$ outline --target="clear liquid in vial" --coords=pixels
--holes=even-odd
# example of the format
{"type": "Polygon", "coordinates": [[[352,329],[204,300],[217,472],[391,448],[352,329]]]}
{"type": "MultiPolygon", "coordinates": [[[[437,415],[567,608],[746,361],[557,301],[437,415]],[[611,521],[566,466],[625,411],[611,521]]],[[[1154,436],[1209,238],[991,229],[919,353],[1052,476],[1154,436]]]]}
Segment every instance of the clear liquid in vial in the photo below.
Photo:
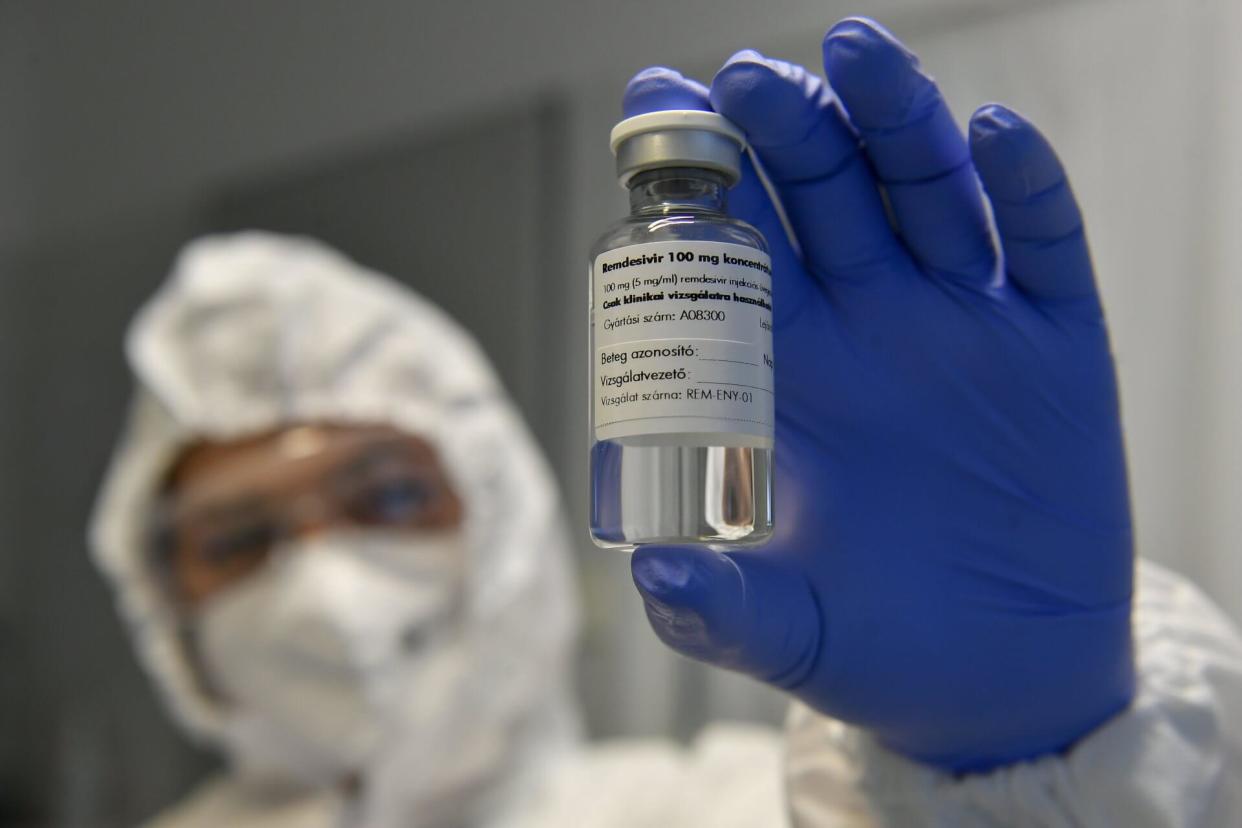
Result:
{"type": "Polygon", "coordinates": [[[730,546],[763,542],[772,531],[772,450],[768,448],[679,445],[633,445],[626,441],[599,441],[592,448],[591,465],[592,482],[591,527],[597,545],[625,547],[640,543],[689,543],[730,546]]]}

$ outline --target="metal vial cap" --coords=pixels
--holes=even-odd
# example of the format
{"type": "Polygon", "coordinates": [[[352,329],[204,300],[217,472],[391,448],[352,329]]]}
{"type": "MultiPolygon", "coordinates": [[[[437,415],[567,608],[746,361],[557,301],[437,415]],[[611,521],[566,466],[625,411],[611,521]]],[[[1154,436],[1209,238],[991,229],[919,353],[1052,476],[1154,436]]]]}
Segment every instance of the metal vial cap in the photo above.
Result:
{"type": "Polygon", "coordinates": [[[610,144],[616,159],[617,175],[622,186],[627,187],[634,175],[648,170],[671,167],[689,167],[709,169],[724,174],[730,187],[739,180],[741,153],[746,144],[743,132],[718,113],[698,110],[665,110],[637,115],[619,122],[611,131],[610,144]]]}

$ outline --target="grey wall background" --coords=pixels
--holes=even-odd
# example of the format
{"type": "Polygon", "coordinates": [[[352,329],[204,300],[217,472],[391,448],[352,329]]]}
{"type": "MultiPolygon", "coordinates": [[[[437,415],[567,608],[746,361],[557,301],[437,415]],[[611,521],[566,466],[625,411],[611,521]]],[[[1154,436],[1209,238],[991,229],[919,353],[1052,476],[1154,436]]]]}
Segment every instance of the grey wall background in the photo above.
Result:
{"type": "MultiPolygon", "coordinates": [[[[1234,425],[1242,415],[1242,327],[1237,321],[1242,241],[1233,226],[1242,191],[1242,106],[1229,93],[1242,68],[1232,49],[1242,15],[1228,0],[877,0],[849,5],[832,0],[637,2],[365,2],[0,2],[0,456],[0,825],[127,825],[175,798],[212,763],[178,739],[134,664],[105,589],[88,565],[83,540],[86,517],[129,391],[119,345],[128,316],[163,277],[179,244],[202,231],[258,222],[321,233],[369,263],[418,285],[414,247],[433,243],[446,221],[485,252],[503,244],[523,252],[516,265],[420,286],[462,314],[475,278],[507,283],[516,311],[506,322],[514,347],[493,353],[558,472],[574,528],[585,514],[583,253],[596,232],[624,209],[605,144],[625,79],[643,65],[668,62],[706,79],[725,56],[746,45],[816,65],[822,29],[848,12],[873,14],[917,48],[964,119],[978,102],[1003,98],[1036,119],[1060,147],[1084,204],[1119,361],[1141,551],[1190,572],[1237,617],[1242,618],[1242,562],[1234,550],[1242,529],[1242,442],[1234,425]],[[561,305],[541,309],[521,301],[548,283],[566,287],[561,305]]],[[[579,561],[587,620],[580,680],[593,734],[688,736],[711,716],[778,722],[783,700],[743,679],[708,672],[666,653],[647,630],[623,557],[596,552],[583,542],[579,561]]]]}

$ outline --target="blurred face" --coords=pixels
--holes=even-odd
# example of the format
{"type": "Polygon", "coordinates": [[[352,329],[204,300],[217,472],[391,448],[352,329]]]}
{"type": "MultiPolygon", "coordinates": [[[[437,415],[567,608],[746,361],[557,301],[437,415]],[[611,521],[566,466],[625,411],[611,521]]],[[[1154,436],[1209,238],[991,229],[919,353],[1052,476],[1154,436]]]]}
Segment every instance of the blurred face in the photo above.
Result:
{"type": "Polygon", "coordinates": [[[373,528],[423,534],[460,528],[464,510],[431,446],[424,440],[386,426],[302,425],[239,441],[199,444],[185,451],[172,471],[160,515],[170,587],[177,602],[192,609],[258,571],[275,547],[328,530],[373,528]]]}

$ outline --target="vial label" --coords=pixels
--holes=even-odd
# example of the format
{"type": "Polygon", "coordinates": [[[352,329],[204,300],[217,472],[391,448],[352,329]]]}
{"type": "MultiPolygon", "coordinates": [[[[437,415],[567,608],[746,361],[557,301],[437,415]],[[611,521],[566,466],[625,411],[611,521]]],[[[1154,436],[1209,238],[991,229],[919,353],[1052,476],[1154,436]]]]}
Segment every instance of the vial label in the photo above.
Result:
{"type": "Polygon", "coordinates": [[[774,430],[774,387],[770,258],[764,252],[744,245],[701,241],[671,241],[640,244],[613,249],[597,256],[592,266],[593,384],[595,439],[638,444],[685,444],[772,447],[774,430]]]}

